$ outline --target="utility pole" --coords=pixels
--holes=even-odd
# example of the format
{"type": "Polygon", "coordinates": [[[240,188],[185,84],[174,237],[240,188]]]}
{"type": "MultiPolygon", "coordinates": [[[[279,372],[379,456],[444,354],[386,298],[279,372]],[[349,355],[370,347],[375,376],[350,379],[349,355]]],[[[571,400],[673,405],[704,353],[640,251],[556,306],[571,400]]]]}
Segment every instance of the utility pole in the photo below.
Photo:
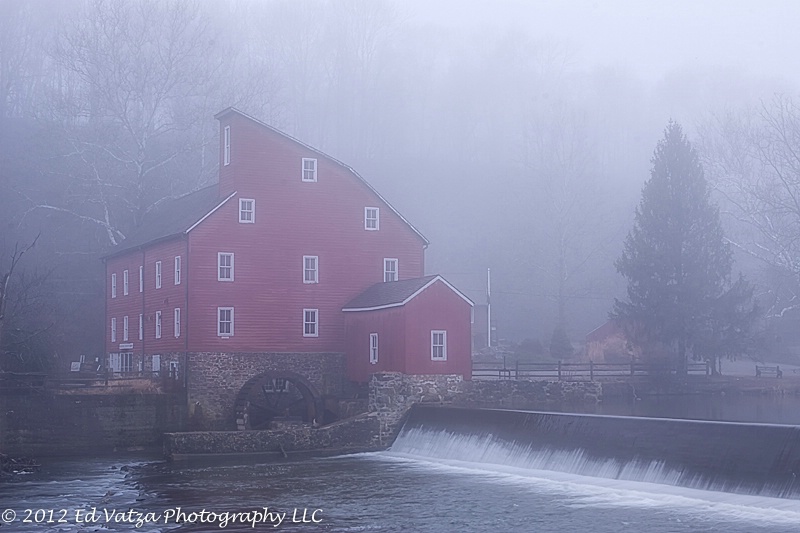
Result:
{"type": "Polygon", "coordinates": [[[491,289],[491,277],[490,268],[487,268],[487,347],[491,347],[492,345],[491,315],[491,303],[490,299],[491,289]]]}

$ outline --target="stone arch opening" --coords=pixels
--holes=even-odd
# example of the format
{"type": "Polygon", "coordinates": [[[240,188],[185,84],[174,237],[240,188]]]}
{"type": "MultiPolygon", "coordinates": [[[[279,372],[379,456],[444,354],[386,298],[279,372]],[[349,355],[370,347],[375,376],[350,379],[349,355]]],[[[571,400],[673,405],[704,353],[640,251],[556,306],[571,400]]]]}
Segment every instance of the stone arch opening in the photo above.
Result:
{"type": "Polygon", "coordinates": [[[296,373],[288,371],[267,371],[248,380],[239,391],[235,404],[236,427],[240,430],[254,430],[269,429],[278,421],[315,424],[320,423],[323,412],[321,397],[314,386],[304,377],[296,373]]]}

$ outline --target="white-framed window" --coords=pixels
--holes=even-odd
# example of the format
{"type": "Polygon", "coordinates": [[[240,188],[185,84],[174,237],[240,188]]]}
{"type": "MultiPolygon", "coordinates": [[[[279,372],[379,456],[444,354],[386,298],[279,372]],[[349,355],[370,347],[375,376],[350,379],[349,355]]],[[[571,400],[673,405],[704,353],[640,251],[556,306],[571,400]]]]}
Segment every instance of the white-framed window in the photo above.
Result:
{"type": "Polygon", "coordinates": [[[317,182],[317,160],[313,158],[302,158],[302,181],[307,182],[317,182]]]}
{"type": "Polygon", "coordinates": [[[160,260],[155,263],[155,288],[160,289],[162,285],[162,264],[160,260]]]}
{"type": "Polygon", "coordinates": [[[303,256],[303,283],[309,284],[318,283],[318,256],[303,256]]]}
{"type": "Polygon", "coordinates": [[[399,278],[398,259],[394,258],[384,258],[384,282],[389,282],[398,281],[399,278]]]}
{"type": "Polygon", "coordinates": [[[234,253],[220,252],[218,254],[218,281],[234,281],[234,253]]]}
{"type": "Polygon", "coordinates": [[[367,230],[375,231],[379,230],[379,208],[375,207],[365,207],[365,215],[364,222],[366,231],[367,230]]]}
{"type": "Polygon", "coordinates": [[[435,361],[447,361],[447,349],[446,330],[431,330],[431,359],[435,361]]]}
{"type": "Polygon", "coordinates": [[[127,315],[123,317],[123,342],[127,342],[129,337],[129,320],[127,315]]]}
{"type": "Polygon", "coordinates": [[[138,332],[138,338],[140,341],[143,340],[143,315],[139,313],[138,332]]]}
{"type": "Polygon", "coordinates": [[[174,308],[174,335],[176,338],[180,337],[181,329],[181,308],[174,308]]]}
{"type": "Polygon", "coordinates": [[[111,278],[111,298],[116,298],[117,296],[117,292],[116,279],[117,281],[116,273],[112,273],[111,278]]]}
{"type": "Polygon", "coordinates": [[[155,316],[155,338],[160,339],[162,335],[162,311],[156,311],[155,316]]]}
{"type": "Polygon", "coordinates": [[[239,223],[255,223],[255,199],[239,198],[239,223]]]}
{"type": "Polygon", "coordinates": [[[370,333],[369,338],[369,360],[371,364],[377,364],[378,360],[378,333],[370,333]]]}
{"type": "Polygon", "coordinates": [[[218,336],[225,337],[233,336],[234,332],[234,307],[217,307],[218,319],[218,336]]]}
{"type": "Polygon", "coordinates": [[[119,354],[119,366],[120,372],[125,373],[129,373],[133,371],[133,354],[130,352],[124,352],[119,354]]]}
{"type": "Polygon", "coordinates": [[[230,151],[231,145],[230,126],[224,126],[224,145],[223,162],[223,166],[226,166],[230,164],[230,151]]]}
{"type": "Polygon", "coordinates": [[[116,342],[117,338],[116,333],[116,318],[111,318],[111,341],[112,343],[116,342]]]}
{"type": "Polygon", "coordinates": [[[174,284],[179,285],[181,281],[181,256],[175,256],[174,265],[174,284]]]}
{"type": "Polygon", "coordinates": [[[303,309],[303,337],[318,337],[318,309],[303,309]]]}
{"type": "Polygon", "coordinates": [[[123,295],[127,296],[129,293],[129,272],[127,269],[123,271],[123,295]]]}
{"type": "Polygon", "coordinates": [[[143,292],[144,282],[144,267],[140,265],[139,270],[139,292],[141,293],[143,292]]]}

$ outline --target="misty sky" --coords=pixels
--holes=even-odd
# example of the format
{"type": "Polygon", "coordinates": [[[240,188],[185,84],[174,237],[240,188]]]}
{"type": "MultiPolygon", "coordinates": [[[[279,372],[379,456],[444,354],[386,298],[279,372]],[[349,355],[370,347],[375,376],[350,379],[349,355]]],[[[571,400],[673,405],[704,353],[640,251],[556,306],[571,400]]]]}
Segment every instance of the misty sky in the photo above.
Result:
{"type": "Polygon", "coordinates": [[[420,21],[455,27],[497,26],[523,29],[540,38],[567,44],[574,50],[576,66],[626,66],[648,80],[656,80],[671,70],[689,67],[728,67],[760,77],[785,78],[796,84],[800,81],[800,39],[800,2],[793,0],[674,0],[668,1],[632,0],[405,0],[409,16],[420,21]]]}

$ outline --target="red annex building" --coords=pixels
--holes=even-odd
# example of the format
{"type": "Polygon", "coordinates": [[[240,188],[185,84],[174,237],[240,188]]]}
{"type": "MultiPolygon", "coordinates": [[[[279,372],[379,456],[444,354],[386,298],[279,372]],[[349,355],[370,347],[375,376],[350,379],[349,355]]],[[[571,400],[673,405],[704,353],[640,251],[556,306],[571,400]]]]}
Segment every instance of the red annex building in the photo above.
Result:
{"type": "Polygon", "coordinates": [[[106,256],[106,347],[109,369],[115,372],[167,373],[185,382],[190,407],[200,407],[211,428],[262,427],[279,415],[297,415],[307,421],[336,418],[337,399],[352,395],[353,383],[363,383],[375,371],[397,371],[413,374],[459,374],[468,380],[471,372],[471,301],[440,276],[424,276],[424,251],[429,242],[352,168],[231,107],[216,115],[220,123],[220,183],[159,205],[140,227],[106,256]]]}

